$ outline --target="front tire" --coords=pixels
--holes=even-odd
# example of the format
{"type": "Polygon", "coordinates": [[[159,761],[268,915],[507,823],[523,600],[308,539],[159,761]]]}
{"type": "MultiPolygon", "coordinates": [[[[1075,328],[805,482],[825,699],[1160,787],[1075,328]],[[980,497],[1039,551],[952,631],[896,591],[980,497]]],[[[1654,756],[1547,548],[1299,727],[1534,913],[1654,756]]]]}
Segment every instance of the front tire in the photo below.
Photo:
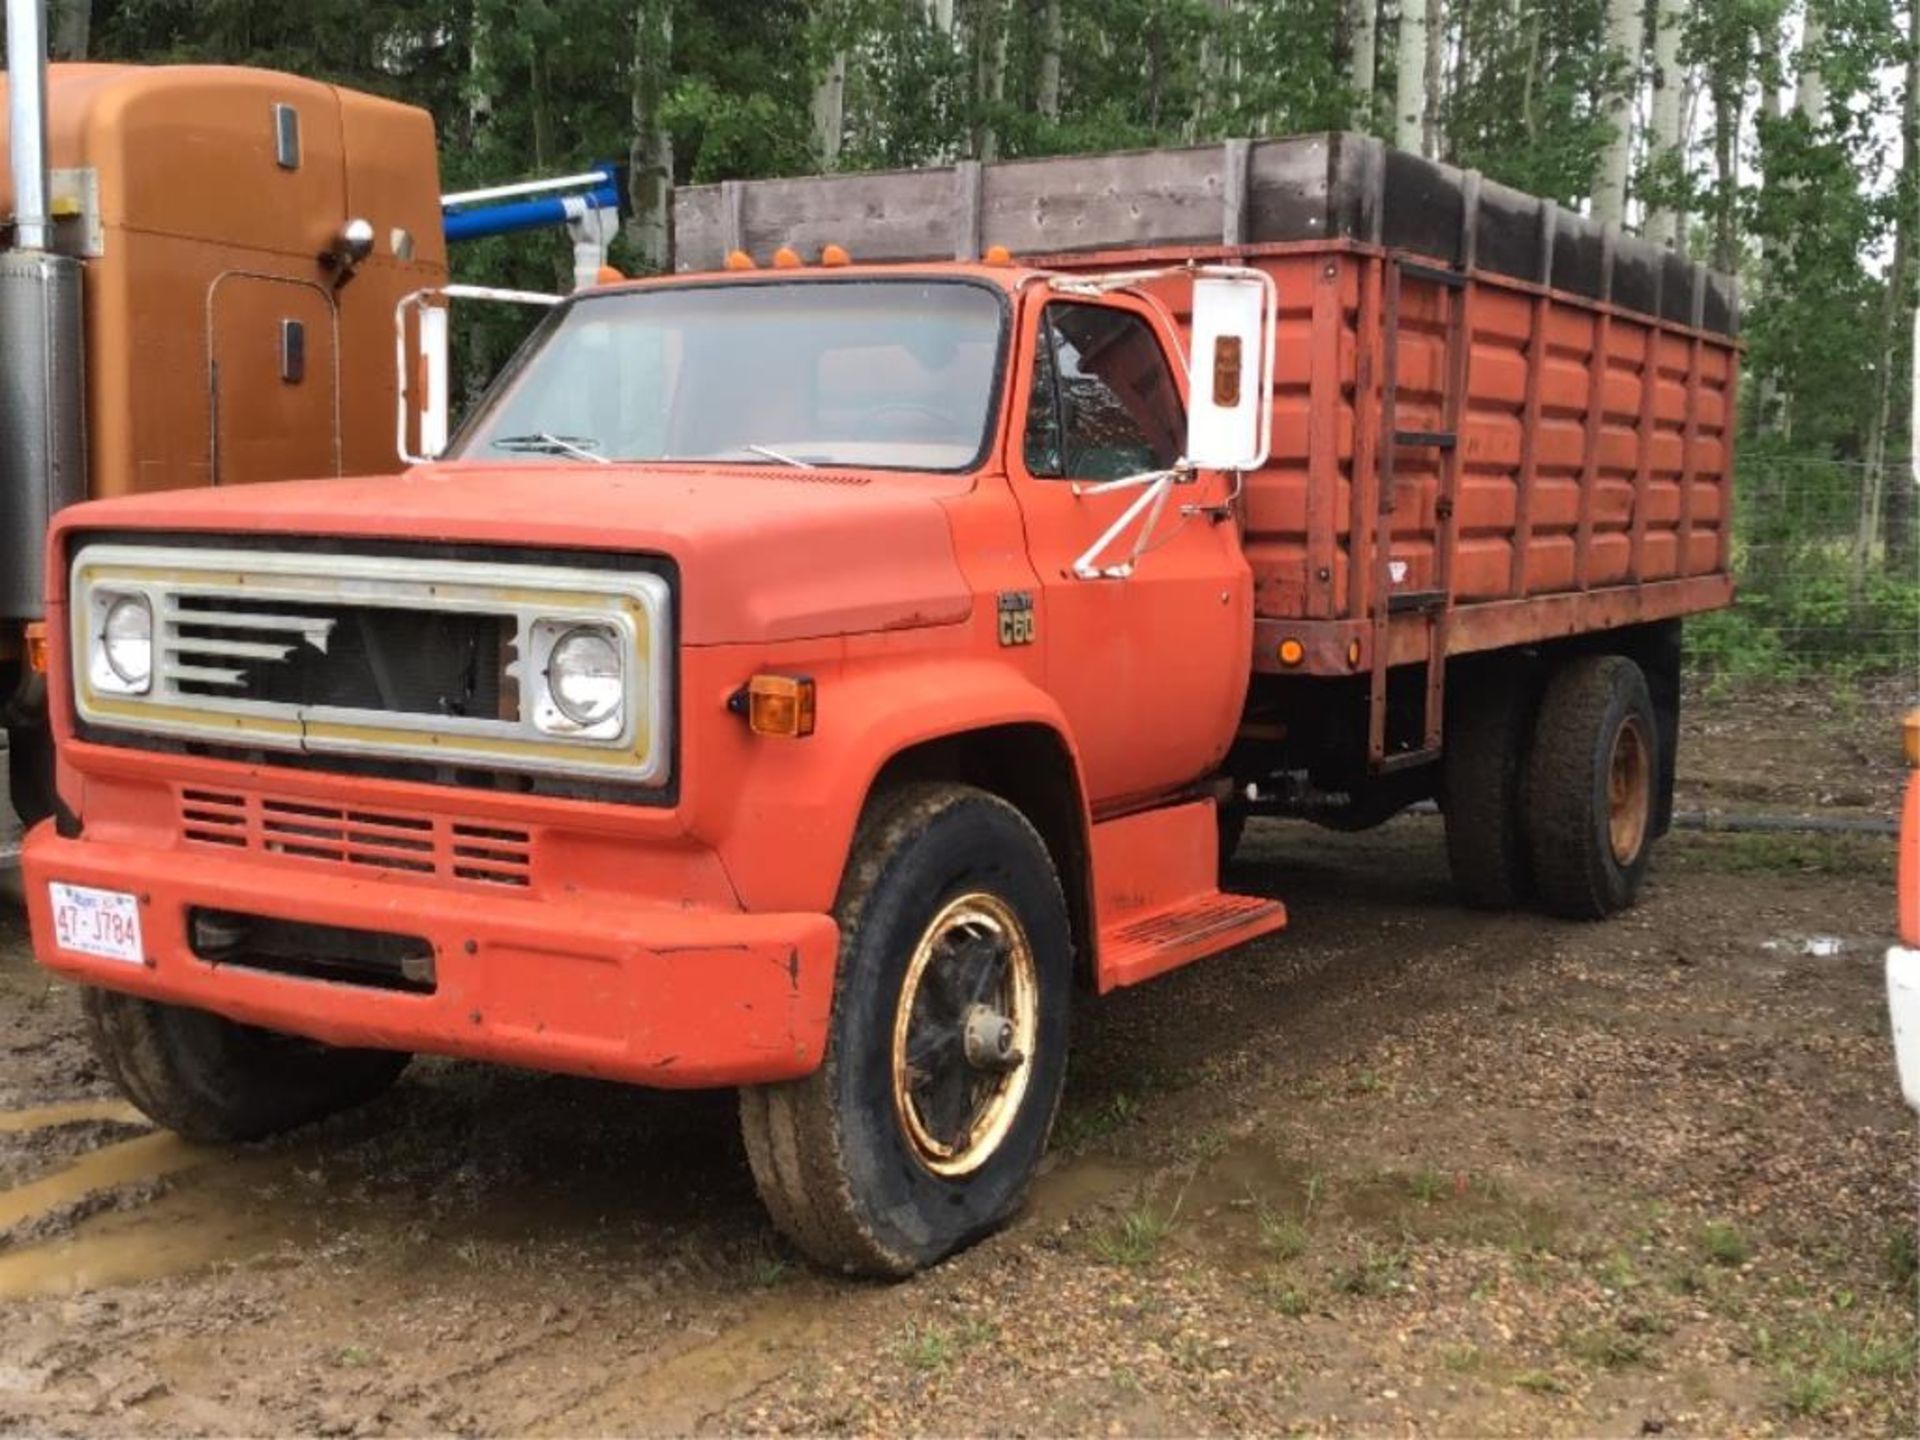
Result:
{"type": "Polygon", "coordinates": [[[1072,943],[1065,901],[1045,844],[1024,817],[1004,800],[968,786],[915,784],[884,797],[862,823],[837,907],[842,940],[826,1054],[820,1068],[802,1080],[741,1091],[741,1128],[757,1187],[776,1225],[816,1262],[846,1272],[899,1277],[933,1263],[1000,1228],[1022,1205],[1047,1142],[1065,1074],[1072,943]]]}
{"type": "Polygon", "coordinates": [[[1644,676],[1635,662],[1618,654],[1574,659],[1554,674],[1543,695],[1527,766],[1527,795],[1532,871],[1538,898],[1548,912],[1574,919],[1601,919],[1631,906],[1646,872],[1654,833],[1655,798],[1661,766],[1656,718],[1644,676]]]}
{"type": "Polygon", "coordinates": [[[390,1088],[411,1059],[406,1053],[339,1048],[234,1022],[208,1012],[156,1002],[118,992],[88,988],[81,999],[93,1048],[109,1077],[133,1104],[158,1124],[192,1141],[218,1143],[257,1140],[369,1101],[390,1088]]]}

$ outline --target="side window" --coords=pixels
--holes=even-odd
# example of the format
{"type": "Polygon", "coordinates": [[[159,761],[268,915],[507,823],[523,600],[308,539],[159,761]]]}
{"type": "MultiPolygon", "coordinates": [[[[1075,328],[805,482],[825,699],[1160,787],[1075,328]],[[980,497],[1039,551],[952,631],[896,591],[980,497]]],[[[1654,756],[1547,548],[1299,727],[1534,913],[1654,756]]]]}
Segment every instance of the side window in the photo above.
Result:
{"type": "Polygon", "coordinates": [[[1179,456],[1186,422],[1171,370],[1150,326],[1136,314],[1103,306],[1055,302],[1043,310],[1024,445],[1028,470],[1035,475],[1099,481],[1170,467],[1179,456]]]}

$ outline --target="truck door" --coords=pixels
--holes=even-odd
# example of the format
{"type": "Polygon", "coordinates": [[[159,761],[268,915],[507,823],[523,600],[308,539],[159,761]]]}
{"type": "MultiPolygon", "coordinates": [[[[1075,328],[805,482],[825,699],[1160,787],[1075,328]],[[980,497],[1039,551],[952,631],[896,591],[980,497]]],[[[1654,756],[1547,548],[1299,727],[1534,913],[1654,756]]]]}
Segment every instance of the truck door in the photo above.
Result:
{"type": "MultiPolygon", "coordinates": [[[[1043,588],[1040,638],[1045,645],[1048,687],[1073,724],[1091,798],[1097,807],[1165,793],[1207,774],[1223,757],[1238,724],[1250,672],[1253,592],[1236,525],[1200,511],[1227,502],[1230,477],[1209,471],[1174,488],[1134,572],[1127,579],[1077,579],[1073,566],[1140,493],[1076,494],[1075,482],[1092,483],[1167,467],[1181,455],[1186,430],[1180,373],[1152,311],[1130,297],[1112,296],[1096,301],[1044,298],[1025,307],[1007,464],[1026,525],[1029,554],[1043,588]]],[[[1111,561],[1125,560],[1134,536],[1125,534],[1104,555],[1111,561]]]]}
{"type": "Polygon", "coordinates": [[[208,347],[210,414],[210,473],[214,484],[231,484],[333,476],[341,473],[336,313],[333,295],[323,286],[306,280],[231,270],[214,280],[208,294],[208,347]]]}

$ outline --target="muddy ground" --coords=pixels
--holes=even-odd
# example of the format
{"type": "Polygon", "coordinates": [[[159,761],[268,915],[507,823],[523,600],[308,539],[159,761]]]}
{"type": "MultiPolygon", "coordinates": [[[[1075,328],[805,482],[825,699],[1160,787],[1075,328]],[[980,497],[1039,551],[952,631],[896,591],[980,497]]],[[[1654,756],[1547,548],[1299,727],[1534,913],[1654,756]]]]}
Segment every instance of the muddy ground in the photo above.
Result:
{"type": "MultiPolygon", "coordinates": [[[[1639,910],[1600,927],[1470,913],[1450,900],[1435,820],[1413,816],[1363,838],[1256,825],[1235,881],[1287,898],[1288,934],[1084,1009],[1055,1153],[1027,1214],[1006,1233],[916,1281],[884,1287],[816,1275],[773,1236],[755,1203],[726,1097],[673,1097],[464,1064],[419,1062],[381,1103],[266,1146],[211,1152],[154,1132],[109,1093],[81,1038],[73,995],[30,968],[20,922],[0,910],[0,1431],[46,1433],[932,1432],[1915,1433],[1915,1130],[1895,1091],[1878,965],[1890,920],[1891,845],[1867,838],[1679,834],[1665,843],[1639,910]]],[[[1900,694],[1870,694],[1855,715],[1798,693],[1709,701],[1690,718],[1682,808],[1892,812],[1900,694]]]]}

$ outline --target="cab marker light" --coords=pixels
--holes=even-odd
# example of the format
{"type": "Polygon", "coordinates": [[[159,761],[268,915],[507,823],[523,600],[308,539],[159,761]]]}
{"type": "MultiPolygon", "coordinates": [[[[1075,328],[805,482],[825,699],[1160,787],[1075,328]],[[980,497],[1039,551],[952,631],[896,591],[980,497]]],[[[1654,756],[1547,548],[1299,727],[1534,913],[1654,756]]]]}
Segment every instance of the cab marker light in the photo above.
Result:
{"type": "Polygon", "coordinates": [[[756,263],[748,253],[740,248],[729,251],[725,259],[725,268],[730,271],[744,271],[758,268],[756,263]]]}
{"type": "Polygon", "coordinates": [[[784,269],[799,268],[803,262],[798,252],[789,246],[783,245],[775,251],[772,261],[774,268],[784,269]]]}
{"type": "Polygon", "coordinates": [[[820,257],[820,264],[824,267],[838,268],[851,264],[851,253],[844,247],[835,243],[828,243],[823,247],[820,257]]]}
{"type": "Polygon", "coordinates": [[[1011,252],[1005,245],[996,244],[989,247],[985,252],[982,258],[983,263],[989,266],[1003,267],[1010,266],[1012,262],[1011,252]]]}
{"type": "Polygon", "coordinates": [[[1296,638],[1289,637],[1282,640],[1278,647],[1277,658],[1282,665],[1290,668],[1299,666],[1305,658],[1305,650],[1301,641],[1296,638]]]}
{"type": "Polygon", "coordinates": [[[728,699],[729,710],[746,716],[751,732],[761,735],[803,739],[814,732],[817,706],[815,683],[811,677],[760,673],[754,676],[728,699]]]}

